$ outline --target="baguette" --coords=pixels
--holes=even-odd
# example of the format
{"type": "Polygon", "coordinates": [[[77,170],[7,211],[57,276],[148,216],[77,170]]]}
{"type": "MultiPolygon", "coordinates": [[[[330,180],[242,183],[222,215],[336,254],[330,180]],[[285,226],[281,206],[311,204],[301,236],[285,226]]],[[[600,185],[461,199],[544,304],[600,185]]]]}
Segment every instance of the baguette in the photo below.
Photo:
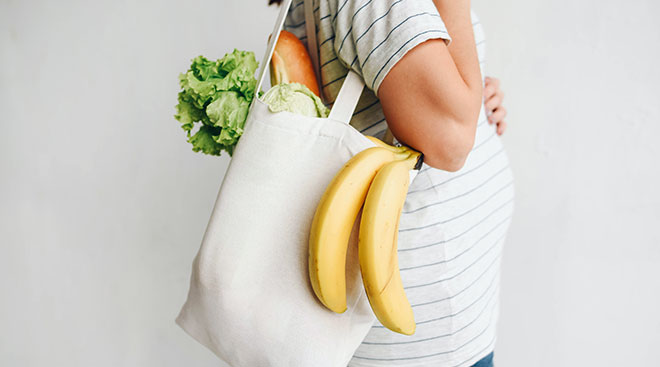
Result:
{"type": "Polygon", "coordinates": [[[305,46],[295,35],[288,31],[282,30],[279,36],[270,65],[270,74],[271,86],[282,83],[299,83],[305,85],[315,94],[320,97],[317,79],[311,59],[305,46]]]}

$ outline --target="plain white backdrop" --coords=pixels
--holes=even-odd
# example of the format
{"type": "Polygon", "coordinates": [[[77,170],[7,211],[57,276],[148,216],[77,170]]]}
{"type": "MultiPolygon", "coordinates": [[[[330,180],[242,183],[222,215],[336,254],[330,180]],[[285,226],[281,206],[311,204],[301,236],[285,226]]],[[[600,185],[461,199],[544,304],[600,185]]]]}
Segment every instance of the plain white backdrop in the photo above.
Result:
{"type": "MultiPolygon", "coordinates": [[[[179,73],[186,70],[193,56],[221,57],[235,48],[254,51],[260,59],[278,10],[262,1],[34,1],[0,0],[0,366],[222,366],[218,359],[178,328],[173,322],[187,294],[191,263],[199,245],[229,158],[193,154],[174,116],[179,73]]],[[[501,79],[509,127],[504,138],[516,179],[516,212],[504,253],[502,285],[503,294],[496,362],[499,367],[614,366],[657,365],[656,347],[660,344],[660,102],[660,26],[657,22],[660,6],[657,1],[575,1],[473,0],[473,8],[484,24],[487,40],[487,74],[501,79]]]]}

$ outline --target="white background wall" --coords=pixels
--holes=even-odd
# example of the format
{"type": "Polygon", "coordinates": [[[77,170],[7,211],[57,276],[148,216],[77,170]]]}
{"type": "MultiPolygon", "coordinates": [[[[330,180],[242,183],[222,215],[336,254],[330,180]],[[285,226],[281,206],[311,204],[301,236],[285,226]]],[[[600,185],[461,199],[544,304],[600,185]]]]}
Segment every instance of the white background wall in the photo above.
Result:
{"type": "MultiPolygon", "coordinates": [[[[0,366],[217,366],[223,364],[173,323],[186,295],[192,259],[197,250],[228,160],[193,153],[174,117],[178,73],[187,69],[190,59],[200,53],[214,59],[235,48],[255,51],[260,58],[278,9],[265,7],[266,0],[236,1],[0,1],[0,366]]],[[[660,343],[660,176],[660,98],[658,1],[644,0],[625,2],[608,0],[574,1],[474,0],[474,8],[484,24],[488,41],[488,74],[502,79],[510,128],[504,137],[516,176],[517,208],[504,256],[502,312],[496,358],[499,367],[602,366],[648,366],[657,364],[656,346],[660,343]]]]}

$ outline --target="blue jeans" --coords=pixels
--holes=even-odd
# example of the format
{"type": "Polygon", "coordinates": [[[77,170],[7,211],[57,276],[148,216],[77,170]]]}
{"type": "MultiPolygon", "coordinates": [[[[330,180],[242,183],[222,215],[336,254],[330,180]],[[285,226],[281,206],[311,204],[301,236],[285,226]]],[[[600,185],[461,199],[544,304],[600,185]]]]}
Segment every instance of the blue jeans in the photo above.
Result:
{"type": "Polygon", "coordinates": [[[480,360],[475,364],[471,367],[492,367],[494,366],[493,362],[493,358],[494,354],[492,351],[491,353],[482,359],[480,360]]]}

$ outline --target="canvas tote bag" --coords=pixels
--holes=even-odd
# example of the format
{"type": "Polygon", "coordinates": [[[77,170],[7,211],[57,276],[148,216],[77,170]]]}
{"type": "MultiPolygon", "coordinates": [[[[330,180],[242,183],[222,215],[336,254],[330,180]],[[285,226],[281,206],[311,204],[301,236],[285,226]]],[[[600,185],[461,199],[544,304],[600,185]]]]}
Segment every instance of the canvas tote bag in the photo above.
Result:
{"type": "MultiPolygon", "coordinates": [[[[240,139],[223,180],[200,249],[194,259],[188,297],[176,321],[187,333],[233,367],[345,367],[375,321],[363,287],[357,255],[357,232],[354,226],[347,257],[347,312],[337,314],[325,308],[317,299],[310,284],[308,270],[308,235],[316,207],[326,187],[338,171],[352,156],[374,144],[348,124],[364,86],[363,79],[353,72],[349,72],[328,118],[313,118],[286,112],[272,113],[263,101],[255,96],[247,118],[243,135],[240,139]]],[[[276,24],[258,77],[257,92],[260,88],[291,1],[285,0],[276,24]]],[[[318,60],[311,0],[305,0],[309,49],[318,73],[318,60]]]]}

